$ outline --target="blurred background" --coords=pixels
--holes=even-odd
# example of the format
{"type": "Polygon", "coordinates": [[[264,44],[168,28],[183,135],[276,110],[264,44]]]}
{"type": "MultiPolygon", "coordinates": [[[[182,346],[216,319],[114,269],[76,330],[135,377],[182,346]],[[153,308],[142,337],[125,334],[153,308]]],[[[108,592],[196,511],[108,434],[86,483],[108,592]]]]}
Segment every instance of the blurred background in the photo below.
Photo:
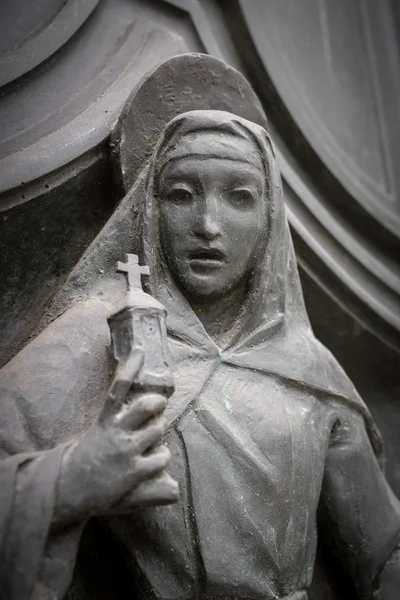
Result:
{"type": "MultiPolygon", "coordinates": [[[[0,358],[3,365],[26,343],[48,303],[122,197],[113,177],[108,137],[128,95],[146,71],[173,54],[195,51],[208,53],[236,67],[248,78],[264,105],[283,175],[287,208],[299,262],[307,308],[316,335],[337,357],[366,401],[383,434],[386,446],[388,480],[400,497],[400,37],[400,3],[393,0],[105,0],[1,0],[0,11],[0,358]]],[[[322,584],[318,598],[334,598],[322,584]]]]}

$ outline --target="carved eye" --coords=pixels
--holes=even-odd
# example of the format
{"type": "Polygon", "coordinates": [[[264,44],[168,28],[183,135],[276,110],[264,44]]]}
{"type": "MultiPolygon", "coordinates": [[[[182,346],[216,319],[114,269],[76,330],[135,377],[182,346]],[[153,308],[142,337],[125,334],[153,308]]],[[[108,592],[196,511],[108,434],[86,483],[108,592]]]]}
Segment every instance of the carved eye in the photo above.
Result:
{"type": "Polygon", "coordinates": [[[254,197],[250,190],[243,188],[239,188],[232,190],[229,194],[229,198],[231,203],[235,206],[239,208],[248,208],[252,206],[254,202],[254,197]]]}
{"type": "Polygon", "coordinates": [[[191,202],[192,198],[193,198],[192,193],[188,190],[184,188],[174,188],[167,193],[167,200],[176,204],[182,204],[191,202]]]}

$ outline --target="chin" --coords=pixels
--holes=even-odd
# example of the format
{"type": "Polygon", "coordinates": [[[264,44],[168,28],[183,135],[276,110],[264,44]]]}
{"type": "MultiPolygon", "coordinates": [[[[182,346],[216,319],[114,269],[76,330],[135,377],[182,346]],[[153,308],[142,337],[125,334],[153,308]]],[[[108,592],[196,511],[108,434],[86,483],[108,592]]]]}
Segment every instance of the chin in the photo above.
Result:
{"type": "Polygon", "coordinates": [[[203,277],[193,277],[181,279],[181,281],[189,297],[197,301],[203,301],[205,302],[220,299],[224,294],[225,290],[219,278],[216,282],[215,278],[203,277]]]}

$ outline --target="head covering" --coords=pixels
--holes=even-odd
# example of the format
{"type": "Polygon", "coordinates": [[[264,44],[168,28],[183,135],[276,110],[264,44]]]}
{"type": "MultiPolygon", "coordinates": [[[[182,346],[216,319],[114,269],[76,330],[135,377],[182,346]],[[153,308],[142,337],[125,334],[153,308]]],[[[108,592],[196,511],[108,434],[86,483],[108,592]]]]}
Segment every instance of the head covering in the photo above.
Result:
{"type": "Polygon", "coordinates": [[[199,321],[173,279],[165,263],[160,243],[159,220],[159,199],[155,201],[158,175],[170,160],[192,156],[194,149],[197,156],[225,158],[252,162],[255,153],[264,170],[266,186],[264,191],[267,208],[267,214],[264,238],[263,253],[251,279],[250,288],[242,308],[235,339],[242,338],[261,323],[264,332],[283,318],[285,294],[280,288],[279,272],[280,268],[280,258],[272,249],[278,246],[278,240],[286,239],[284,232],[287,227],[282,200],[278,201],[282,194],[280,178],[269,137],[261,127],[221,111],[191,111],[175,118],[168,125],[154,152],[148,171],[145,194],[146,199],[142,214],[142,246],[143,260],[149,265],[151,274],[148,284],[149,291],[167,305],[172,293],[173,301],[169,311],[169,325],[173,333],[184,336],[187,329],[188,320],[193,323],[192,335],[204,337],[205,333],[199,321]],[[240,137],[247,142],[251,153],[244,153],[230,138],[240,137]]]}
{"type": "Polygon", "coordinates": [[[379,456],[382,450],[382,440],[365,405],[349,379],[330,352],[316,339],[312,331],[305,308],[293,246],[285,212],[280,174],[270,138],[264,128],[230,113],[219,111],[190,111],[175,118],[167,125],[142,176],[132,191],[134,205],[139,207],[138,243],[143,262],[150,267],[150,276],[146,284],[147,290],[166,306],[168,313],[167,325],[178,376],[178,389],[170,401],[169,414],[171,420],[177,419],[186,406],[206,382],[209,372],[205,365],[216,361],[251,369],[274,376],[301,388],[308,387],[316,393],[332,397],[351,405],[363,414],[372,443],[379,456]],[[159,223],[159,199],[156,193],[157,175],[169,160],[185,157],[185,152],[192,155],[194,146],[206,156],[215,155],[222,157],[226,146],[226,158],[248,160],[248,155],[238,157],[235,146],[226,142],[229,136],[239,136],[250,142],[259,154],[265,171],[265,200],[267,204],[267,215],[263,249],[251,278],[248,292],[235,323],[228,344],[221,348],[211,339],[173,278],[165,262],[160,244],[159,223]],[[192,144],[196,137],[201,143],[192,144]],[[190,362],[192,367],[184,375],[190,362]],[[180,390],[179,381],[185,381],[180,390]],[[199,365],[194,371],[193,364],[199,365]]]}
{"type": "Polygon", "coordinates": [[[189,158],[223,158],[262,167],[261,162],[261,154],[260,150],[252,137],[248,135],[247,131],[240,127],[234,127],[231,132],[227,127],[225,131],[202,130],[193,132],[189,131],[183,132],[178,137],[174,136],[159,153],[156,169],[156,178],[158,178],[167,164],[174,160],[189,158]]]}

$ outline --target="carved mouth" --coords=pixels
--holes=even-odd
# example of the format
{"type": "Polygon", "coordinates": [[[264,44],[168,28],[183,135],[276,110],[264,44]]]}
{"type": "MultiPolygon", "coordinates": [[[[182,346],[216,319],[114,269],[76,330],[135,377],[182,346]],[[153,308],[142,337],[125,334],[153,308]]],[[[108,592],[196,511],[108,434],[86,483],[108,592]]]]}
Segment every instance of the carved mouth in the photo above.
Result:
{"type": "Polygon", "coordinates": [[[197,267],[216,268],[221,266],[226,260],[225,254],[221,250],[214,248],[199,248],[189,253],[189,260],[192,267],[197,267]]]}
{"type": "Polygon", "coordinates": [[[223,252],[218,249],[208,248],[203,248],[190,252],[189,256],[191,260],[192,259],[217,260],[221,261],[225,260],[225,256],[223,252]]]}

